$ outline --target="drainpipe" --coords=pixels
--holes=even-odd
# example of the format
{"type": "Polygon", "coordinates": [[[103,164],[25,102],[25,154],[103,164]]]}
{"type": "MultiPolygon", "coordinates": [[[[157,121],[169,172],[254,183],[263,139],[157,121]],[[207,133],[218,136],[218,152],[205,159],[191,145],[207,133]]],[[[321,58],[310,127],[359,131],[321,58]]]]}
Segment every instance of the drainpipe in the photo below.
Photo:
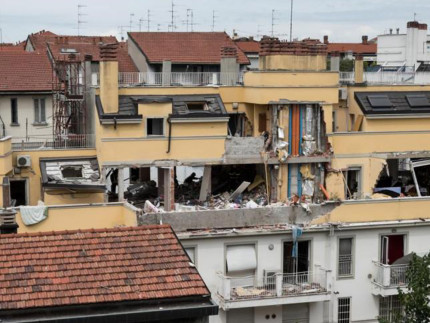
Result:
{"type": "Polygon", "coordinates": [[[171,117],[168,117],[167,121],[169,125],[168,143],[168,149],[166,153],[170,153],[171,144],[171,140],[172,124],[170,118],[171,117]]]}

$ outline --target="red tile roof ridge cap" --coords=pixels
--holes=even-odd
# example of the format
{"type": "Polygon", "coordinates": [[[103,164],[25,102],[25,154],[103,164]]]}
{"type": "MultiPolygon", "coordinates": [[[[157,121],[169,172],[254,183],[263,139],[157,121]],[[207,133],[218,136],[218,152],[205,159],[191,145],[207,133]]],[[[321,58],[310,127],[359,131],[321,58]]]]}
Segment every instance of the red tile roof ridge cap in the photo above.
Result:
{"type": "Polygon", "coordinates": [[[137,231],[150,229],[163,228],[171,228],[170,224],[155,224],[151,225],[129,226],[118,227],[112,228],[93,228],[85,229],[65,230],[51,231],[31,232],[27,232],[12,234],[4,234],[0,235],[0,239],[7,238],[17,237],[44,236],[50,236],[70,234],[85,233],[101,233],[105,232],[126,231],[137,231]]]}

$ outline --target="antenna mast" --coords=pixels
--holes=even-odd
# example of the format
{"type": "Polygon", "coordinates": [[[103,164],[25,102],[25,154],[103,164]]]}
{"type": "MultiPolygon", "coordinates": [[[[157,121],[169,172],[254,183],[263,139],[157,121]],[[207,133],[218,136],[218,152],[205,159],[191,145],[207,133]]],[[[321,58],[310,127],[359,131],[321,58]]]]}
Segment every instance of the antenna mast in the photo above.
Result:
{"type": "Polygon", "coordinates": [[[85,20],[84,22],[81,18],[87,14],[82,13],[81,10],[82,8],[87,7],[86,5],[78,4],[77,7],[78,11],[77,18],[77,32],[78,36],[80,35],[80,31],[82,23],[83,24],[87,22],[85,20]]]}
{"type": "Polygon", "coordinates": [[[174,9],[175,5],[173,0],[172,0],[171,5],[171,10],[169,11],[171,14],[171,21],[170,26],[169,26],[172,32],[175,31],[176,27],[175,22],[175,11],[174,9]]]}
{"type": "Polygon", "coordinates": [[[275,16],[275,9],[272,9],[271,27],[271,36],[274,37],[274,33],[275,19],[276,19],[275,16]]]}
{"type": "Polygon", "coordinates": [[[130,33],[132,31],[132,27],[133,21],[134,13],[130,13],[129,29],[130,33]]]}
{"type": "Polygon", "coordinates": [[[290,18],[290,42],[292,42],[292,35],[293,21],[292,23],[293,19],[293,0],[290,0],[291,2],[290,18]]]}
{"type": "Polygon", "coordinates": [[[215,24],[217,16],[216,18],[215,13],[217,11],[213,10],[212,15],[212,32],[216,31],[215,30],[215,24]]]}
{"type": "Polygon", "coordinates": [[[147,11],[147,30],[149,33],[150,29],[150,22],[151,22],[150,18],[151,16],[149,8],[147,11]]]}

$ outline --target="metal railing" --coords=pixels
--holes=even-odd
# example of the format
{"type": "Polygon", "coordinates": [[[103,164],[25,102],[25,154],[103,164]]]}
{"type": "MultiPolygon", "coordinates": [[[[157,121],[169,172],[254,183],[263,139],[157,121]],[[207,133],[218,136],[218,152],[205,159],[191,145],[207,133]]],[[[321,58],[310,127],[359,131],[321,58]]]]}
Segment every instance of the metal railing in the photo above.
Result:
{"type": "Polygon", "coordinates": [[[338,270],[338,276],[340,277],[351,276],[352,274],[352,255],[348,254],[350,255],[339,255],[338,270]]]}
{"type": "Polygon", "coordinates": [[[12,150],[41,150],[64,149],[95,148],[95,134],[70,134],[68,135],[61,135],[57,136],[49,135],[33,135],[25,137],[12,137],[12,150]]]}
{"type": "Polygon", "coordinates": [[[350,83],[354,83],[354,72],[339,72],[339,81],[340,83],[344,83],[348,84],[350,83]]]}
{"type": "MultiPolygon", "coordinates": [[[[243,84],[243,72],[231,73],[209,72],[173,72],[169,73],[157,72],[120,72],[118,75],[119,86],[200,86],[223,85],[234,86],[243,84]]],[[[92,85],[100,85],[100,78],[98,73],[93,73],[92,80],[92,85]]]]}
{"type": "Polygon", "coordinates": [[[252,299],[269,298],[312,295],[316,294],[327,293],[327,272],[321,269],[318,273],[309,271],[308,272],[288,273],[286,274],[278,273],[264,277],[259,277],[254,275],[242,277],[231,277],[218,274],[221,282],[218,286],[218,295],[227,301],[247,300],[252,299]]]}
{"type": "Polygon", "coordinates": [[[373,282],[379,286],[385,288],[391,288],[404,287],[409,283],[406,276],[406,272],[409,266],[405,264],[397,265],[389,265],[383,264],[379,262],[373,261],[376,269],[376,273],[375,278],[373,282]]]}

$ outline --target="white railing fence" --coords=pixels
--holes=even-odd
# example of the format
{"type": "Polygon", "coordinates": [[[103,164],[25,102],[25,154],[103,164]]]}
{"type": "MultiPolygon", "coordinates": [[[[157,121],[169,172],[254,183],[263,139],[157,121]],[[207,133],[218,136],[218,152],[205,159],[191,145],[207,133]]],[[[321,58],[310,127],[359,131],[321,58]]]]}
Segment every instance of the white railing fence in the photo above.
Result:
{"type": "Polygon", "coordinates": [[[390,288],[403,287],[407,285],[408,281],[406,275],[407,270],[409,266],[405,264],[399,265],[389,265],[383,264],[379,262],[373,261],[376,269],[376,273],[374,283],[382,287],[386,288],[390,288]]]}
{"type": "MultiPolygon", "coordinates": [[[[120,72],[118,75],[118,81],[120,86],[199,86],[222,85],[227,85],[231,86],[240,85],[243,83],[243,73],[239,72],[235,73],[205,72],[173,72],[169,73],[157,72],[120,72]]],[[[92,85],[100,85],[100,77],[98,73],[93,73],[92,78],[92,85]]]]}
{"type": "MultiPolygon", "coordinates": [[[[372,84],[430,84],[430,72],[407,72],[385,71],[380,71],[378,72],[364,72],[363,77],[365,82],[372,84]]],[[[346,84],[354,83],[354,72],[339,72],[339,82],[346,84]]]]}
{"type": "Polygon", "coordinates": [[[219,273],[220,283],[218,286],[218,294],[225,300],[240,300],[264,298],[283,297],[302,295],[307,295],[318,294],[327,292],[327,273],[322,269],[317,272],[279,273],[264,277],[260,277],[255,275],[240,277],[230,277],[219,273]]]}
{"type": "Polygon", "coordinates": [[[40,150],[63,149],[95,148],[95,134],[70,134],[68,135],[30,135],[26,137],[12,137],[12,150],[40,150]]]}

